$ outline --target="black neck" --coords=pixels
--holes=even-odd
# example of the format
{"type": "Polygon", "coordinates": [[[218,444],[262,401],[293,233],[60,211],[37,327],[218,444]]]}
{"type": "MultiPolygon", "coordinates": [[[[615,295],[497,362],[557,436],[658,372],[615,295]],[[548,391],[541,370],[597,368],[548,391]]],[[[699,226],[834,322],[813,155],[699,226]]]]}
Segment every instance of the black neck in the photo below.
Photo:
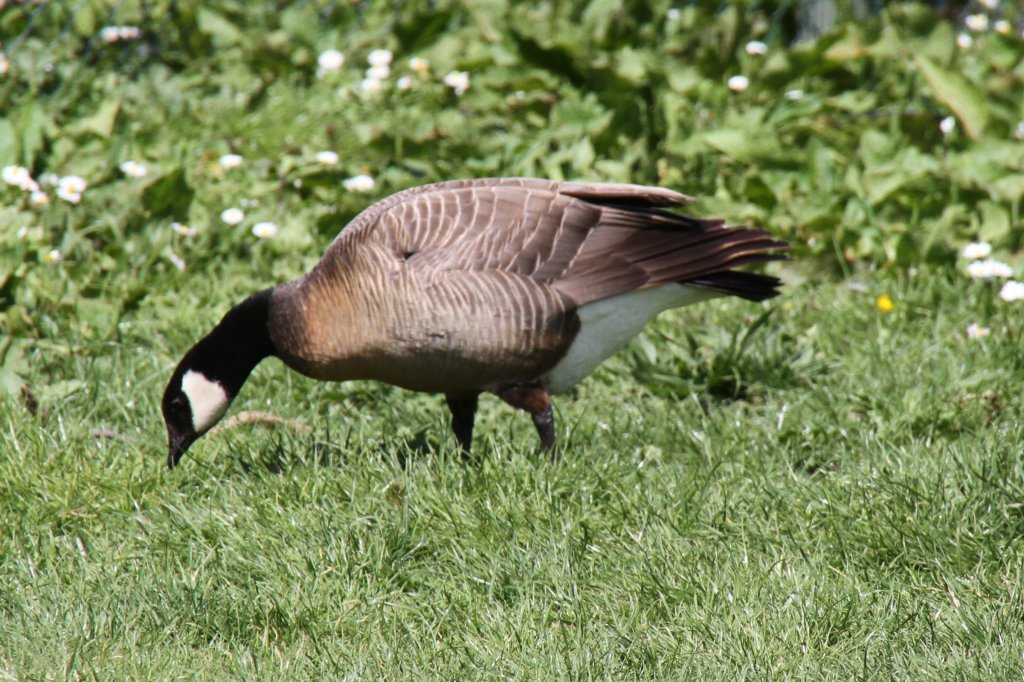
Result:
{"type": "Polygon", "coordinates": [[[183,361],[182,365],[200,368],[210,377],[220,382],[232,397],[236,395],[256,365],[265,358],[276,353],[276,349],[270,336],[268,323],[272,289],[267,289],[254,294],[230,310],[210,333],[195,345],[183,361]]]}

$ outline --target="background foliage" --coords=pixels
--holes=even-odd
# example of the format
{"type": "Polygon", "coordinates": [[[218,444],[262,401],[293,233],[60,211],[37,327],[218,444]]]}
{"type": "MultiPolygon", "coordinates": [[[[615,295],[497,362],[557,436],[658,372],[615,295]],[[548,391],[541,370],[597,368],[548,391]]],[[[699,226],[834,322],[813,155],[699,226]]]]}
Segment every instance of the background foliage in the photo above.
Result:
{"type": "Polygon", "coordinates": [[[957,47],[958,24],[922,5],[896,2],[869,19],[839,24],[818,40],[791,45],[794,7],[787,3],[691,3],[673,10],[668,3],[611,1],[548,4],[460,3],[191,3],[81,0],[75,3],[12,3],[0,16],[0,34],[10,67],[0,82],[0,165],[23,164],[34,174],[82,175],[91,185],[81,205],[31,206],[26,194],[5,186],[0,281],[2,324],[16,336],[38,336],[52,313],[58,326],[73,322],[54,309],[81,304],[100,309],[101,335],[146,295],[125,272],[173,273],[169,253],[185,259],[190,279],[226,256],[241,256],[256,248],[309,260],[369,200],[413,184],[465,176],[519,175],[660,183],[706,198],[700,209],[767,226],[794,242],[797,257],[818,256],[823,263],[950,264],[964,241],[982,238],[1011,253],[1020,247],[1021,200],[1024,195],[1024,147],[1014,134],[1024,115],[1024,66],[1019,9],[1007,6],[988,13],[1014,27],[1009,36],[992,30],[975,34],[970,48],[957,47]],[[429,58],[431,71],[402,92],[389,80],[380,96],[358,96],[366,54],[376,47],[395,51],[394,75],[409,74],[409,57],[429,58]],[[366,170],[378,180],[371,197],[345,192],[339,180],[366,170]],[[317,77],[317,54],[336,47],[349,57],[342,71],[317,77]],[[247,228],[262,218],[285,228],[272,244],[255,246],[247,228]],[[222,209],[242,202],[252,206],[249,222],[229,229],[216,220],[222,209]],[[102,26],[140,25],[141,39],[108,43],[101,38],[102,26]],[[456,68],[472,74],[470,89],[459,98],[439,78],[456,68]],[[248,163],[227,176],[215,162],[223,152],[240,152],[248,163]],[[144,161],[152,171],[142,182],[117,171],[124,160],[144,161]],[[199,228],[196,240],[182,239],[166,228],[173,219],[199,228]],[[49,249],[59,248],[66,263],[56,270],[37,267],[49,249]],[[322,148],[340,153],[340,163],[324,169],[311,155],[322,148]],[[726,80],[737,73],[749,76],[749,89],[733,93],[726,80]],[[747,55],[743,46],[755,39],[768,42],[767,55],[747,55]],[[952,114],[959,124],[944,136],[938,121],[952,114]]]}

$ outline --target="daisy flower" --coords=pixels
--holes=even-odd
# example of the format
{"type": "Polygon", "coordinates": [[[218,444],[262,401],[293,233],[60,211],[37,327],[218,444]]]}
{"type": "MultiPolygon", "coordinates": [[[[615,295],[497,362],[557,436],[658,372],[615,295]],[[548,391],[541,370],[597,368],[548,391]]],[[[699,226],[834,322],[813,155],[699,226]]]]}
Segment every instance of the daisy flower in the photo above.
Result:
{"type": "Polygon", "coordinates": [[[755,40],[747,43],[745,47],[745,50],[748,55],[755,56],[760,56],[766,54],[768,50],[768,46],[764,42],[755,40]]]}
{"type": "Polygon", "coordinates": [[[987,258],[979,260],[973,260],[967,267],[967,273],[970,277],[978,279],[1005,278],[1012,276],[1013,272],[1011,267],[1007,264],[994,259],[987,258]]]}
{"type": "Polygon", "coordinates": [[[385,49],[375,49],[368,54],[367,61],[373,67],[388,67],[392,63],[393,57],[392,51],[385,49]]]}
{"type": "Polygon", "coordinates": [[[236,225],[242,222],[245,218],[245,213],[240,209],[236,207],[232,207],[224,210],[220,215],[221,220],[228,225],[236,225]]]}
{"type": "Polygon", "coordinates": [[[315,154],[316,161],[322,164],[329,165],[335,164],[339,162],[339,156],[336,152],[328,150],[320,151],[315,154]]]}
{"type": "Polygon", "coordinates": [[[132,160],[128,160],[119,164],[119,168],[126,176],[134,178],[145,178],[148,174],[148,169],[145,164],[132,160]]]}
{"type": "Polygon", "coordinates": [[[453,90],[457,96],[463,95],[468,89],[470,85],[470,77],[468,72],[462,71],[452,71],[445,76],[443,80],[444,84],[453,90]]]}
{"type": "Polygon", "coordinates": [[[748,77],[741,75],[736,75],[729,78],[727,82],[729,88],[736,92],[742,92],[747,90],[750,83],[748,77]]]}
{"type": "Polygon", "coordinates": [[[984,242],[978,242],[965,245],[962,254],[965,259],[972,260],[976,260],[986,258],[991,254],[992,250],[991,244],[984,242]]]}
{"type": "Polygon", "coordinates": [[[318,71],[322,74],[339,70],[345,64],[345,55],[336,49],[329,49],[318,55],[318,71]]]}
{"type": "Polygon", "coordinates": [[[218,161],[219,165],[225,170],[231,170],[240,166],[243,162],[243,157],[237,154],[229,153],[221,156],[218,161]]]}
{"type": "Polygon", "coordinates": [[[410,58],[408,64],[410,69],[415,73],[422,75],[426,74],[430,68],[430,62],[425,58],[417,56],[410,58]]]}
{"type": "Polygon", "coordinates": [[[348,191],[365,193],[373,191],[375,187],[375,182],[373,178],[366,174],[359,174],[343,181],[344,188],[348,191]]]}
{"type": "Polygon", "coordinates": [[[1011,302],[1024,299],[1024,283],[1012,280],[1009,280],[1003,284],[999,294],[1000,298],[1007,302],[1011,302]]]}
{"type": "Polygon", "coordinates": [[[274,237],[278,232],[278,228],[276,224],[272,222],[258,222],[252,228],[252,234],[261,239],[268,239],[274,237]]]}
{"type": "Polygon", "coordinates": [[[966,329],[967,339],[978,340],[990,335],[991,329],[987,327],[983,327],[975,323],[971,323],[966,329]]]}

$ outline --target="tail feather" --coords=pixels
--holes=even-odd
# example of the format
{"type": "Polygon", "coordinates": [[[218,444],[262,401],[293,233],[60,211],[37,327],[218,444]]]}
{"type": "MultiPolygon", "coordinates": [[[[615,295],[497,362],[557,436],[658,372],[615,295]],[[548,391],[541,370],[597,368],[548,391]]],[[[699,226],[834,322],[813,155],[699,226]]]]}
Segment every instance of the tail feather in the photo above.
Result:
{"type": "Polygon", "coordinates": [[[778,289],[781,285],[781,281],[778,277],[749,272],[727,270],[698,278],[684,281],[680,283],[708,289],[722,294],[735,296],[754,301],[761,301],[769,299],[779,294],[778,289]]]}

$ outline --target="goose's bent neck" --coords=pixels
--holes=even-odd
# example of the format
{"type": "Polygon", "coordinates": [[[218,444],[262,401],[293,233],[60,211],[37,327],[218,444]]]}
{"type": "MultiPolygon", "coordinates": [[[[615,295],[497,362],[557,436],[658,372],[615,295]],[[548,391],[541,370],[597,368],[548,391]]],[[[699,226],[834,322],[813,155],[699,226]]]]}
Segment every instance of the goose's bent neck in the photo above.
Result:
{"type": "Polygon", "coordinates": [[[270,311],[273,289],[266,289],[251,296],[231,309],[221,320],[190,352],[182,364],[206,370],[225,386],[231,396],[235,396],[256,365],[266,357],[277,354],[277,350],[271,337],[269,327],[270,311]]]}

